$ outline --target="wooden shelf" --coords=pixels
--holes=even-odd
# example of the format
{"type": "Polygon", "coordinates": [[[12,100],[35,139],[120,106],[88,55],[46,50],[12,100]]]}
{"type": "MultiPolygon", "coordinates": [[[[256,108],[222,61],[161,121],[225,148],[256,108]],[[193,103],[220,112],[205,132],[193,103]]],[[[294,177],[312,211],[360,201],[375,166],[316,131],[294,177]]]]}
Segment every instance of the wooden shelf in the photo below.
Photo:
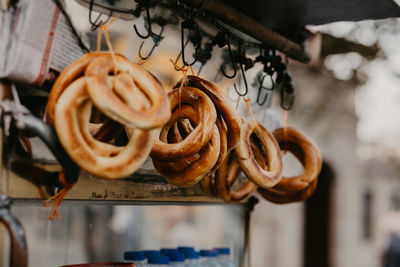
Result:
{"type": "MultiPolygon", "coordinates": [[[[89,202],[98,202],[102,204],[130,204],[135,205],[156,203],[163,204],[223,204],[222,200],[204,195],[199,185],[188,188],[180,188],[167,183],[162,177],[151,171],[145,170],[140,170],[132,176],[126,179],[112,180],[103,179],[84,172],[81,173],[78,183],[71,190],[67,195],[65,200],[75,200],[89,202]]],[[[30,178],[34,171],[36,178],[39,174],[41,180],[54,179],[60,169],[59,164],[49,164],[37,163],[26,161],[13,161],[8,168],[2,166],[0,182],[0,192],[5,194],[16,200],[37,201],[45,199],[49,196],[49,187],[44,185],[35,184],[30,178]]]]}

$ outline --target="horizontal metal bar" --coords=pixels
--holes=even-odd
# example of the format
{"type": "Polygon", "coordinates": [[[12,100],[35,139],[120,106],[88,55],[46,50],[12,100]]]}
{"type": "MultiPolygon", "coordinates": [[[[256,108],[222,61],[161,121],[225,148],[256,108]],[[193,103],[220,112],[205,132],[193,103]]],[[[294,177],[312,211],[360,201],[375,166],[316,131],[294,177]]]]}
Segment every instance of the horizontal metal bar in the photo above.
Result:
{"type": "Polygon", "coordinates": [[[218,0],[208,0],[206,4],[204,4],[205,0],[183,0],[181,1],[196,8],[202,8],[203,11],[211,15],[232,27],[248,35],[265,44],[275,48],[289,57],[304,63],[307,63],[310,59],[310,57],[299,44],[295,43],[258,22],[228,5],[218,0]]]}

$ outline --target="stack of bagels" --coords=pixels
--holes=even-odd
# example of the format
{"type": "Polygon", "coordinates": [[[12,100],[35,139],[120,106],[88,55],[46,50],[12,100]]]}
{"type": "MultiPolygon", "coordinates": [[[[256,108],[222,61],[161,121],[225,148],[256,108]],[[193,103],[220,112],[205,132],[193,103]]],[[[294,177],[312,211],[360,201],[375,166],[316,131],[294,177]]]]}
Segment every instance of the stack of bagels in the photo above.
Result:
{"type": "Polygon", "coordinates": [[[302,132],[290,127],[278,129],[271,133],[255,120],[244,121],[231,106],[222,93],[215,85],[196,76],[189,75],[180,81],[167,94],[156,78],[140,66],[132,63],[122,56],[105,53],[88,53],[63,71],[52,88],[47,107],[47,121],[55,127],[61,143],[72,159],[84,170],[97,176],[113,179],[129,176],[141,166],[150,154],[155,168],[169,183],[181,187],[189,187],[199,183],[204,192],[227,202],[238,202],[248,197],[257,190],[266,199],[276,203],[286,203],[304,200],[314,192],[322,162],[319,150],[302,132]],[[282,150],[292,152],[304,166],[304,174],[294,177],[282,177],[282,150]],[[124,130],[128,133],[129,141],[125,146],[117,146],[112,142],[117,133],[124,130]],[[234,185],[242,171],[248,180],[234,185]],[[94,113],[100,113],[102,119],[98,122],[93,122],[94,113]]]}
{"type": "Polygon", "coordinates": [[[122,56],[99,52],[94,52],[85,55],[66,68],[57,79],[50,93],[46,110],[47,122],[55,127],[59,140],[70,157],[84,170],[95,175],[110,179],[124,178],[130,175],[140,168],[149,155],[157,129],[166,123],[170,117],[170,105],[166,94],[160,82],[150,73],[138,65],[132,63],[122,56]],[[120,130],[126,130],[130,141],[124,146],[115,146],[112,141],[120,130]],[[106,117],[102,122],[96,123],[91,122],[92,110],[106,117]]]}

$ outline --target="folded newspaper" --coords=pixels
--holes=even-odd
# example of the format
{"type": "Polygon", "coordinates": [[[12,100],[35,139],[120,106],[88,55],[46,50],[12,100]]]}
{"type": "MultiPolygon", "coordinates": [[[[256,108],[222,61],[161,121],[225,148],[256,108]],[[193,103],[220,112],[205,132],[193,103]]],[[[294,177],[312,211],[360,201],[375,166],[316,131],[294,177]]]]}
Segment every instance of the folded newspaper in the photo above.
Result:
{"type": "Polygon", "coordinates": [[[15,8],[10,8],[0,11],[0,78],[7,78],[13,80],[30,84],[41,85],[47,80],[53,80],[56,74],[60,72],[72,62],[81,56],[83,52],[67,21],[55,3],[51,0],[20,0],[15,8]]]}

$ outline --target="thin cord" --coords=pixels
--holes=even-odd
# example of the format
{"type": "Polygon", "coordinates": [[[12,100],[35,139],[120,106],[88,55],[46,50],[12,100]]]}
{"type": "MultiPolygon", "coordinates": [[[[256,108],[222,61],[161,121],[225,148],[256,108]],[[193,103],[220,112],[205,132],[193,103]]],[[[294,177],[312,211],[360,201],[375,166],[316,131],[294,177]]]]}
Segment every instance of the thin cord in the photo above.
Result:
{"type": "Polygon", "coordinates": [[[110,23],[106,26],[105,26],[101,24],[100,27],[101,29],[104,33],[105,39],[109,49],[111,53],[112,59],[114,63],[114,75],[117,75],[117,62],[113,48],[110,40],[108,32],[108,28],[119,18],[115,17],[109,22],[110,23]]]}
{"type": "Polygon", "coordinates": [[[250,114],[253,121],[257,121],[256,120],[253,113],[251,105],[251,102],[249,98],[243,98],[246,104],[246,106],[250,114]]]}
{"type": "Polygon", "coordinates": [[[97,47],[96,51],[99,52],[101,51],[101,44],[102,34],[102,30],[98,30],[97,39],[97,47]]]}

